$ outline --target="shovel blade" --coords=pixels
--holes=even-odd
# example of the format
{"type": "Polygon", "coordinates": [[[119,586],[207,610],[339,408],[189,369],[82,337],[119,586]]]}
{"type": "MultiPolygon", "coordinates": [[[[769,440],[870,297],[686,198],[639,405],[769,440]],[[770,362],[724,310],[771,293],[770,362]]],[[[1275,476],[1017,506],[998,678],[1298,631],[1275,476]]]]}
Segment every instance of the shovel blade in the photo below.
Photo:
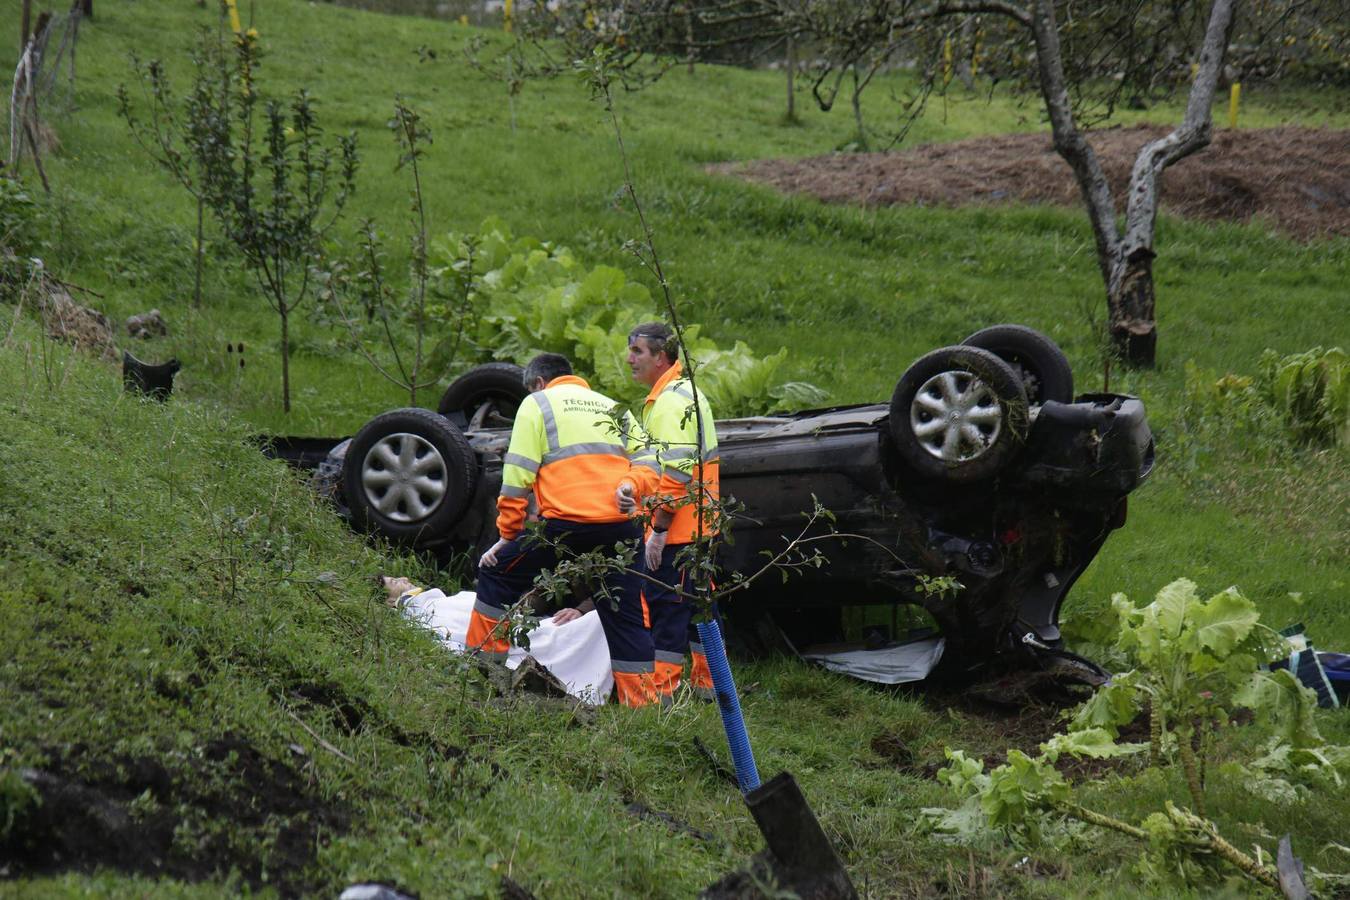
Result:
{"type": "Polygon", "coordinates": [[[745,795],[744,799],[766,842],[770,863],[780,887],[789,888],[804,900],[856,900],[857,894],[839,857],[791,774],[784,772],[745,795]]]}

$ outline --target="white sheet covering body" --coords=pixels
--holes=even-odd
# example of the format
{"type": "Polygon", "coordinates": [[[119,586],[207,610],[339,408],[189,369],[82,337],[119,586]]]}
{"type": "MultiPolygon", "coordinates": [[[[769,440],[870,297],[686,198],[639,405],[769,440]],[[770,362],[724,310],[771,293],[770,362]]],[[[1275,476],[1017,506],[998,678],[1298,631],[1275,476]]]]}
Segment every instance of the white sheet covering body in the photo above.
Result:
{"type": "MultiPolygon", "coordinates": [[[[554,625],[549,617],[540,618],[540,626],[528,633],[530,651],[511,646],[506,665],[513,670],[528,656],[532,656],[564,684],[571,695],[593,705],[604,704],[614,686],[609,654],[598,614],[593,611],[565,625],[554,625]]],[[[464,652],[471,611],[476,595],[471,591],[463,591],[449,597],[438,589],[429,589],[405,599],[401,605],[405,615],[432,630],[454,652],[464,652]]]]}

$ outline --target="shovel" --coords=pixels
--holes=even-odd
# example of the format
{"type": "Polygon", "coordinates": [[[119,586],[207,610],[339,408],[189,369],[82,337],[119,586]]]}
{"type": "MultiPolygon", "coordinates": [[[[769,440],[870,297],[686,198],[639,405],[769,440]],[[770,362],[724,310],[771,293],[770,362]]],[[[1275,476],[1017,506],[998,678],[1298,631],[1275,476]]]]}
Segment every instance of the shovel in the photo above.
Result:
{"type": "MultiPolygon", "coordinates": [[[[791,774],[784,771],[766,783],[760,782],[718,622],[714,619],[696,624],[707,660],[738,783],[745,801],[766,842],[767,849],[756,857],[755,868],[768,868],[779,886],[793,890],[802,900],[857,900],[856,892],[840,860],[791,774]]],[[[706,890],[704,897],[742,896],[756,889],[741,873],[734,873],[706,890]]]]}

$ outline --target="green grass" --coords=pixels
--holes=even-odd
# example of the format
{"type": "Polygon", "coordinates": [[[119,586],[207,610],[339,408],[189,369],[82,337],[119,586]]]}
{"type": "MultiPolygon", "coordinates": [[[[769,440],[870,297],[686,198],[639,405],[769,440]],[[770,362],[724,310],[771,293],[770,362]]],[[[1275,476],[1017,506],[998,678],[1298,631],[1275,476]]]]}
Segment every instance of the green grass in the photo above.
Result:
{"type": "MultiPolygon", "coordinates": [[[[1099,307],[1099,280],[1084,216],[1075,210],[867,211],[828,207],[701,173],[706,162],[823,153],[847,141],[853,124],[840,110],[827,115],[804,102],[801,126],[780,125],[781,87],[773,74],[702,66],[691,76],[676,70],[647,91],[617,98],[638,188],[650,208],[664,265],[688,314],[718,340],[751,335],[758,350],[812,346],[793,359],[793,375],[817,380],[843,402],[884,397],[910,359],[993,321],[1012,318],[1045,329],[1064,342],[1080,372],[1093,355],[1080,307],[1099,307]],[[821,326],[851,320],[866,327],[842,331],[821,326]]],[[[397,92],[424,111],[434,138],[424,165],[432,233],[473,229],[488,215],[502,216],[514,231],[570,245],[591,261],[613,263],[640,274],[621,244],[639,233],[635,218],[616,198],[623,168],[604,112],[572,78],[528,85],[517,101],[517,130],[510,131],[504,86],[468,69],[459,52],[473,30],[419,19],[375,16],[324,5],[283,2],[259,8],[256,21],[266,56],[259,75],[264,92],[279,97],[303,84],[319,99],[321,120],[331,132],[358,130],[364,157],[362,186],[339,237],[350,238],[357,218],[371,216],[393,234],[406,233],[406,181],[393,173],[395,146],[384,126],[397,92]],[[439,51],[434,61],[418,62],[422,44],[439,51]]],[[[164,348],[190,363],[181,378],[189,395],[223,397],[258,427],[302,433],[349,431],[398,400],[398,393],[332,345],[332,333],[300,325],[295,376],[299,407],[289,419],[280,414],[276,326],[236,256],[213,243],[206,308],[197,319],[186,310],[193,211],[184,193],[139,152],[115,114],[115,86],[131,79],[127,52],[164,59],[184,87],[194,30],[215,20],[210,10],[150,3],[85,23],[77,110],[51,110],[64,149],[47,162],[59,195],[51,209],[49,262],[77,283],[103,294],[105,311],[121,317],[156,305],[170,312],[171,339],[164,348]],[[255,350],[240,385],[221,354],[225,342],[243,339],[255,350]]],[[[1209,367],[1240,366],[1269,342],[1292,352],[1312,340],[1346,339],[1345,317],[1334,315],[1349,251],[1344,241],[1304,249],[1252,229],[1216,228],[1164,221],[1157,264],[1164,364],[1193,356],[1209,367]],[[1223,333],[1233,318],[1252,322],[1236,335],[1223,333]],[[1283,312],[1291,302],[1307,309],[1292,322],[1283,312]]],[[[993,99],[954,99],[918,122],[909,140],[919,143],[1004,131],[1044,129],[1033,100],[996,94],[993,99]]],[[[1253,126],[1286,120],[1346,125],[1350,112],[1334,111],[1338,96],[1309,113],[1303,97],[1261,103],[1258,96],[1244,115],[1253,126]]],[[[867,94],[871,121],[886,122],[894,80],[867,94]]],[[[1175,108],[1148,111],[1153,120],[1175,120],[1175,108]]]]}
{"type": "MultiPolygon", "coordinates": [[[[181,78],[193,30],[214,17],[191,4],[146,0],[108,7],[82,28],[77,103],[49,107],[61,145],[46,160],[54,185],[29,251],[115,319],[158,305],[169,321],[170,337],[134,348],[143,357],[183,359],[174,404],[139,404],[120,393],[116,370],[51,347],[22,319],[0,352],[0,544],[0,629],[10,640],[0,664],[0,766],[54,765],[91,779],[110,764],[155,759],[170,776],[146,822],[182,821],[172,853],[222,860],[201,884],[112,871],[0,882],[0,895],[216,896],[269,882],[322,895],[361,877],[392,880],[430,896],[489,893],[507,871],[541,896],[689,896],[757,849],[761,840],[733,792],[692,749],[692,737],[722,747],[716,711],[692,704],[664,713],[602,709],[592,723],[561,707],[492,696],[487,684],[377,602],[366,576],[418,564],[361,544],[289,474],[242,443],[249,432],[343,435],[403,399],[320,326],[300,322],[293,368],[295,413],[280,413],[277,329],[237,256],[212,239],[204,309],[190,310],[192,207],[136,148],[115,114],[115,85],[128,78],[127,49],[164,58],[181,78]],[[283,782],[303,806],[260,821],[228,813],[223,801],[252,789],[239,770],[211,757],[226,736],[295,774],[283,782]],[[705,844],[622,812],[634,799],[712,834],[705,844]],[[287,865],[287,833],[324,834],[311,863],[287,865]],[[245,342],[247,367],[224,348],[245,342]],[[363,710],[359,727],[337,709],[363,710]]],[[[799,103],[801,125],[783,126],[780,78],[770,73],[702,67],[618,100],[637,183],[682,308],[723,345],[744,338],[759,352],[792,347],[788,376],[820,383],[840,402],[882,400],[913,357],[998,321],[1019,321],[1047,331],[1068,351],[1082,391],[1104,386],[1086,310],[1100,317],[1101,287],[1083,214],[1054,208],[856,210],[785,196],[702,172],[705,162],[824,153],[851,140],[851,120],[799,103]]],[[[1181,574],[1213,592],[1237,583],[1275,627],[1300,619],[1320,647],[1349,647],[1350,470],[1344,452],[1298,450],[1194,414],[1184,392],[1186,361],[1212,374],[1253,372],[1260,352],[1350,343],[1345,302],[1350,240],[1299,245],[1256,226],[1206,226],[1163,217],[1158,242],[1160,365],[1156,372],[1113,373],[1111,387],[1143,396],[1159,441],[1158,470],[1130,502],[1130,519],[1075,588],[1064,610],[1070,628],[1087,637],[1117,590],[1140,602],[1181,574]]],[[[469,29],[281,0],[258,6],[265,90],[311,89],[330,131],[359,130],[365,161],[353,213],[405,232],[406,182],[393,174],[394,143],[383,127],[398,91],[424,110],[435,139],[425,163],[433,231],[472,230],[486,216],[644,278],[621,244],[639,233],[635,217],[616,201],[623,168],[604,113],[572,79],[525,87],[511,131],[503,87],[471,72],[458,55],[469,29]],[[418,63],[418,46],[437,49],[436,61],[418,63]]],[[[921,772],[949,746],[1000,753],[1008,724],[777,661],[738,670],[761,771],[792,770],[868,895],[1116,895],[1151,891],[1127,867],[1135,851],[1113,838],[1087,841],[1068,856],[1037,858],[1039,877],[1016,865],[1025,851],[993,841],[968,851],[912,834],[916,809],[949,802],[939,785],[878,755],[875,738],[903,742],[921,772]]],[[[1344,872],[1350,861],[1328,850],[1348,809],[1338,794],[1271,811],[1220,781],[1212,799],[1218,823],[1239,844],[1289,832],[1312,866],[1344,872]]],[[[911,135],[916,143],[1043,127],[1034,102],[999,94],[936,105],[911,135]]],[[[1243,111],[1243,124],[1350,124],[1343,94],[1255,93],[1243,111]]],[[[1091,784],[1084,801],[1133,818],[1184,792],[1176,772],[1091,784]]],[[[867,118],[880,124],[896,76],[867,95],[867,118]]],[[[1327,715],[1323,729],[1350,741],[1344,716],[1327,715]]],[[[1175,108],[1121,119],[1175,120],[1175,108]]]]}

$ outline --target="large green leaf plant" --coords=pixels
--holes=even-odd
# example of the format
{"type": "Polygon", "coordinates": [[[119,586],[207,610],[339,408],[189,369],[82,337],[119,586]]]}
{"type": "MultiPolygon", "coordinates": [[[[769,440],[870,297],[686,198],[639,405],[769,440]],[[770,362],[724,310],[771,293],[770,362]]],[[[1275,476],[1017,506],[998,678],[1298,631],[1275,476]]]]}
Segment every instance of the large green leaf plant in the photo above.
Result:
{"type": "Polygon", "coordinates": [[[1069,730],[1040,745],[1038,756],[1010,749],[1005,763],[991,770],[959,750],[947,749],[948,766],[937,774],[963,801],[956,809],[924,809],[923,827],[934,833],[964,840],[991,828],[1024,845],[1064,842],[1085,825],[1106,828],[1145,842],[1142,870],[1151,876],[1198,883],[1215,874],[1215,866],[1227,864],[1268,888],[1279,889],[1276,873],[1226,841],[1206,814],[1204,779],[1206,755],[1212,746],[1215,727],[1229,724],[1236,709],[1250,710],[1253,726],[1267,736],[1260,756],[1248,763],[1228,763],[1224,773],[1251,786],[1256,795],[1273,802],[1288,802],[1305,796],[1309,784],[1340,789],[1343,769],[1350,767],[1350,748],[1328,744],[1318,732],[1314,712],[1317,698],[1286,669],[1270,670],[1263,664],[1288,652],[1284,639],[1260,623],[1257,607],[1233,587],[1202,600],[1193,581],[1181,578],[1163,587],[1149,605],[1137,606],[1121,593],[1112,598],[1118,624],[1116,647],[1134,661],[1135,668],[1115,676],[1071,714],[1069,730]],[[1056,765],[1063,757],[1104,759],[1138,753],[1148,746],[1150,766],[1162,766],[1175,756],[1184,770],[1190,809],[1171,802],[1137,824],[1083,806],[1056,765]],[[1120,743],[1120,730],[1145,714],[1150,718],[1150,744],[1120,743]]]}
{"type": "MultiPolygon", "coordinates": [[[[616,398],[635,400],[639,394],[625,363],[628,333],[632,326],[654,318],[656,307],[646,286],[630,280],[622,270],[602,265],[587,269],[568,249],[530,237],[515,237],[499,219],[488,219],[473,239],[455,233],[431,244],[432,276],[449,278],[453,261],[464,258],[463,247],[471,241],[475,248],[475,304],[480,313],[468,341],[476,362],[506,360],[524,363],[537,352],[557,352],[568,356],[595,388],[616,398]]],[[[761,357],[741,340],[728,350],[701,334],[698,325],[686,325],[683,332],[692,356],[700,360],[698,381],[720,416],[759,414],[823,405],[828,396],[815,386],[801,382],[780,382],[776,376],[787,355],[786,349],[761,357]]]]}

